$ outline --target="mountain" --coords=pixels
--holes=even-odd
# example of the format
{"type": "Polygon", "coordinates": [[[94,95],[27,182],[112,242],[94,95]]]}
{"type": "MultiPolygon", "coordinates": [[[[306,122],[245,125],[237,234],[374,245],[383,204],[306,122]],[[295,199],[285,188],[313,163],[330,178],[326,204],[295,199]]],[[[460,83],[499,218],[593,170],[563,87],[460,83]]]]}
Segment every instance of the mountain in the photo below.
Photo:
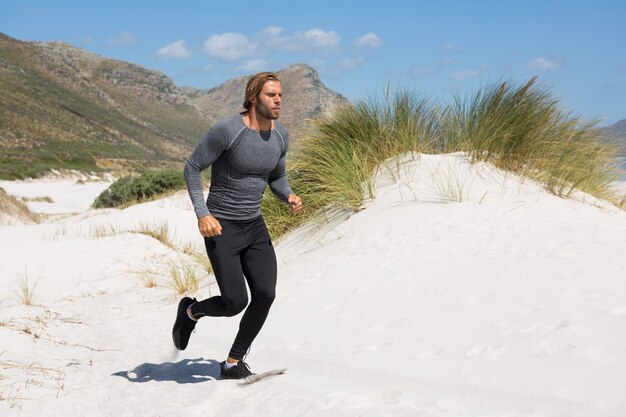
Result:
{"type": "MultiPolygon", "coordinates": [[[[283,88],[283,109],[280,121],[288,128],[295,144],[303,135],[310,121],[321,115],[329,112],[337,106],[349,102],[346,98],[324,86],[315,70],[304,64],[296,64],[277,72],[283,88]]],[[[213,122],[226,115],[243,110],[242,106],[244,99],[245,86],[250,76],[243,76],[228,81],[218,86],[208,90],[196,91],[190,94],[191,104],[200,110],[205,118],[213,122]]]]}
{"type": "Polygon", "coordinates": [[[606,127],[600,129],[607,139],[612,142],[617,144],[620,150],[620,154],[622,157],[626,157],[626,119],[623,119],[610,126],[606,127]]]}
{"type": "MultiPolygon", "coordinates": [[[[206,131],[218,119],[241,109],[245,84],[249,76],[236,78],[213,88],[204,90],[177,86],[165,74],[130,63],[106,58],[60,42],[25,42],[0,34],[0,178],[8,179],[37,176],[51,169],[69,168],[90,171],[108,170],[117,172],[140,171],[154,167],[180,167],[206,131]]],[[[308,122],[348,100],[324,86],[315,70],[303,64],[296,64],[277,72],[283,81],[284,99],[282,122],[289,128],[295,143],[302,138],[308,122]]]]}
{"type": "Polygon", "coordinates": [[[626,119],[623,119],[610,126],[604,128],[607,132],[614,136],[624,138],[622,139],[626,140],[626,119]]]}

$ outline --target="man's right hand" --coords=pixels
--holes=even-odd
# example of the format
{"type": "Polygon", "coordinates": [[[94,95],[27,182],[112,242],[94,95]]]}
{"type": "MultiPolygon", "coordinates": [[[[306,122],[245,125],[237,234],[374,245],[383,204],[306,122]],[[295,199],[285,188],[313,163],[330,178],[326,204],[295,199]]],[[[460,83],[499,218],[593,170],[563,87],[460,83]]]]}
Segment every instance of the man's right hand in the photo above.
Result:
{"type": "Polygon", "coordinates": [[[222,228],[219,222],[216,218],[209,214],[205,216],[198,219],[198,225],[200,233],[203,237],[212,237],[217,235],[221,235],[222,228]]]}

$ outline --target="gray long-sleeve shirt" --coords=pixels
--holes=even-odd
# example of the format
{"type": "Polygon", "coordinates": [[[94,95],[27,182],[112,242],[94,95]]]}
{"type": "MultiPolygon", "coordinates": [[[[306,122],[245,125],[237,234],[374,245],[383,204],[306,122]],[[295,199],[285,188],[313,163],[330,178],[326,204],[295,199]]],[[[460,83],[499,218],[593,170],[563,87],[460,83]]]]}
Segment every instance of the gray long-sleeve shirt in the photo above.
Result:
{"type": "Polygon", "coordinates": [[[201,140],[185,165],[184,175],[188,190],[197,218],[203,217],[209,214],[226,219],[251,219],[261,214],[260,207],[264,191],[268,184],[273,194],[286,203],[288,196],[293,193],[286,178],[286,156],[289,140],[288,132],[285,127],[276,122],[274,128],[267,132],[260,132],[249,128],[244,124],[242,114],[238,113],[216,123],[201,140]],[[211,165],[211,182],[208,196],[205,203],[200,172],[211,165]]]}

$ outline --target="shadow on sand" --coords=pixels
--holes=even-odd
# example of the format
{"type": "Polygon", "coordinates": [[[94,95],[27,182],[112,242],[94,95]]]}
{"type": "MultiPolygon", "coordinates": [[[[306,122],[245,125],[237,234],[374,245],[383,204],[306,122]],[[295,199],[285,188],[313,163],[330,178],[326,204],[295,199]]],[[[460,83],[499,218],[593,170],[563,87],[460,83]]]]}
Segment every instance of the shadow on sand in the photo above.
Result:
{"type": "Polygon", "coordinates": [[[210,380],[220,380],[220,362],[212,359],[196,358],[198,359],[185,359],[178,362],[167,362],[158,364],[146,363],[140,365],[132,370],[115,372],[112,376],[119,376],[125,378],[131,382],[166,381],[174,381],[181,384],[204,382],[210,380]]]}

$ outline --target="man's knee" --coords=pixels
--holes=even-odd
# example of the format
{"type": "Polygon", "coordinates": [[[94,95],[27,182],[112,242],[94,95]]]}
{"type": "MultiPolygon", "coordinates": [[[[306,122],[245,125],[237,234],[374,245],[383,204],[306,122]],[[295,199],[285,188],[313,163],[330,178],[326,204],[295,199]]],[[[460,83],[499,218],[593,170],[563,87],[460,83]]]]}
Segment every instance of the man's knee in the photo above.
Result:
{"type": "Polygon", "coordinates": [[[234,316],[238,314],[243,311],[246,307],[248,303],[247,293],[246,295],[237,297],[227,298],[223,298],[224,303],[227,309],[227,316],[234,316]]]}
{"type": "Polygon", "coordinates": [[[253,300],[258,300],[256,301],[265,304],[269,305],[268,306],[272,304],[275,298],[275,290],[273,289],[269,289],[265,290],[261,289],[256,291],[252,295],[253,300]]]}

